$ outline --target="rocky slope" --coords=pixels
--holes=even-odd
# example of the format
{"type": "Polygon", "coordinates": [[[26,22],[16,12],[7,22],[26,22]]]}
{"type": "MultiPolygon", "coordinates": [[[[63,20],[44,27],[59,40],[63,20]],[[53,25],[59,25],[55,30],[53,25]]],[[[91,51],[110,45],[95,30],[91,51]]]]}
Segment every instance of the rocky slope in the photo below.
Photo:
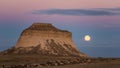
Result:
{"type": "Polygon", "coordinates": [[[13,47],[9,49],[2,52],[0,53],[5,55],[6,54],[33,54],[48,55],[66,56],[72,56],[87,57],[86,55],[78,51],[75,45],[72,40],[72,33],[68,31],[64,30],[61,30],[55,27],[51,24],[47,23],[35,23],[33,24],[29,27],[23,31],[20,37],[17,42],[17,44],[13,47]]]}

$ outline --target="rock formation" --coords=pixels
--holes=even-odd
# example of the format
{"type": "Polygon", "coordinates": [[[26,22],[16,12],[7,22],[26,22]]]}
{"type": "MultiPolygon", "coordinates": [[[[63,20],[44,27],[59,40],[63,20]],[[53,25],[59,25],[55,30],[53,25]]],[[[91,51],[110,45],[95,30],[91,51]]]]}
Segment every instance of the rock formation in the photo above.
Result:
{"type": "Polygon", "coordinates": [[[13,47],[9,49],[2,52],[2,54],[34,54],[47,55],[51,55],[66,56],[74,56],[87,57],[86,55],[80,52],[76,49],[75,45],[72,40],[72,33],[68,31],[64,30],[61,30],[55,27],[51,24],[47,23],[35,23],[33,24],[29,27],[23,31],[20,37],[17,42],[17,44],[13,47]]]}

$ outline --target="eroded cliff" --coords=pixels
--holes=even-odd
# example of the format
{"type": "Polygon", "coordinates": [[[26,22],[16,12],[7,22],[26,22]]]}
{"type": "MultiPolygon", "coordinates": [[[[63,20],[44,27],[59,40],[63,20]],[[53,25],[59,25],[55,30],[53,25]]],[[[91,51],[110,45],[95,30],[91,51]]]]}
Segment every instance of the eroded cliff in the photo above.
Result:
{"type": "Polygon", "coordinates": [[[34,54],[49,55],[53,55],[68,56],[74,56],[87,57],[86,55],[80,52],[77,49],[73,41],[72,40],[72,33],[68,31],[64,30],[61,30],[55,27],[51,24],[47,23],[35,23],[33,24],[22,32],[21,35],[16,44],[14,47],[3,52],[5,54],[34,54]]]}

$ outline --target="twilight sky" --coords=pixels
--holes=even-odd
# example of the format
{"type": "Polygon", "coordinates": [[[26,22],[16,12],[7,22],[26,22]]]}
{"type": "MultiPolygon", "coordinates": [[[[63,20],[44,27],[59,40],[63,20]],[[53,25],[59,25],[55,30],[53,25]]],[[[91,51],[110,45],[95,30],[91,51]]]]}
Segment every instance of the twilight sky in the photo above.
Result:
{"type": "Polygon", "coordinates": [[[57,27],[61,29],[65,29],[71,31],[73,34],[73,39],[77,47],[80,51],[85,53],[92,57],[120,57],[120,13],[120,1],[118,0],[0,0],[0,43],[0,50],[4,50],[11,47],[15,45],[18,38],[19,38],[21,31],[31,25],[34,22],[40,22],[51,23],[57,27]],[[83,39],[85,35],[90,35],[91,37],[91,41],[87,42],[83,40],[83,39]]]}

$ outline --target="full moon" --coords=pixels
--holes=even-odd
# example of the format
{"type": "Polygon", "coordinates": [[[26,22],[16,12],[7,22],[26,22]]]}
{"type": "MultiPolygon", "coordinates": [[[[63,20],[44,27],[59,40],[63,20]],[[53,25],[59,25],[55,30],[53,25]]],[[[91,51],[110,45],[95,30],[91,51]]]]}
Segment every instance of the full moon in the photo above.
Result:
{"type": "Polygon", "coordinates": [[[85,41],[90,41],[91,39],[92,38],[88,35],[85,35],[84,38],[85,41]]]}

